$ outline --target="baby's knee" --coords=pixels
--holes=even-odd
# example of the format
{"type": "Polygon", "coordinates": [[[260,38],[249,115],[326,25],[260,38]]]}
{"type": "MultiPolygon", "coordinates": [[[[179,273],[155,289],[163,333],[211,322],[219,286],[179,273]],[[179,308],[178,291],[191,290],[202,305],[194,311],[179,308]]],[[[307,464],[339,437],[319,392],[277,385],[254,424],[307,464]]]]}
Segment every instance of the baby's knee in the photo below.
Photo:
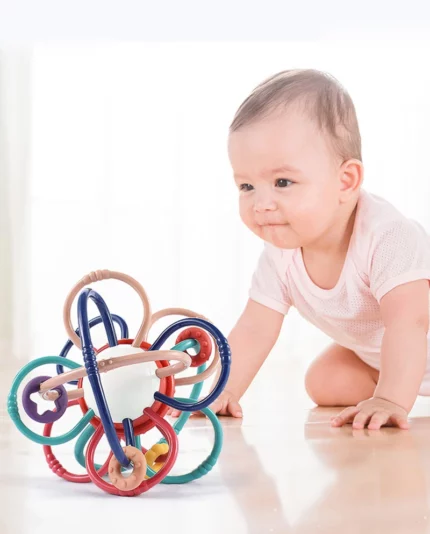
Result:
{"type": "Polygon", "coordinates": [[[344,397],[349,397],[348,391],[351,387],[354,380],[354,375],[353,370],[337,361],[324,358],[317,358],[310,366],[305,376],[305,388],[312,401],[319,406],[333,406],[343,404],[344,397]]]}
{"type": "Polygon", "coordinates": [[[306,373],[305,378],[305,388],[308,395],[314,403],[320,406],[329,405],[330,403],[329,396],[330,398],[329,388],[333,386],[333,380],[336,380],[336,372],[333,368],[329,369],[326,367],[333,367],[325,365],[317,360],[311,364],[306,373]]]}
{"type": "Polygon", "coordinates": [[[355,357],[341,360],[337,358],[319,357],[311,364],[305,376],[305,387],[309,396],[314,403],[320,406],[345,406],[352,405],[372,396],[376,385],[377,377],[372,376],[377,373],[355,357]]]}

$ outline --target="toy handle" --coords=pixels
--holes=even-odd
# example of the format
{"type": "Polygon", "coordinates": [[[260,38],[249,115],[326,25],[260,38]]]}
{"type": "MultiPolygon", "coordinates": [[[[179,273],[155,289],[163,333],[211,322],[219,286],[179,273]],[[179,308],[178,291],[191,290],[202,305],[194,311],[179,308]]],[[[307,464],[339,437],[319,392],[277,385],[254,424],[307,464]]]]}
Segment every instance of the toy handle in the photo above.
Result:
{"type": "Polygon", "coordinates": [[[132,345],[134,347],[139,347],[149,326],[151,318],[151,310],[148,298],[142,285],[133,278],[121,272],[105,270],[98,270],[89,273],[80,280],[72,289],[66,299],[63,309],[63,320],[65,328],[69,338],[77,348],[82,349],[80,337],[76,334],[71,321],[71,308],[74,300],[77,295],[83,288],[89,284],[104,280],[115,279],[124,282],[132,287],[138,294],[142,302],[144,310],[143,320],[132,345]]]}

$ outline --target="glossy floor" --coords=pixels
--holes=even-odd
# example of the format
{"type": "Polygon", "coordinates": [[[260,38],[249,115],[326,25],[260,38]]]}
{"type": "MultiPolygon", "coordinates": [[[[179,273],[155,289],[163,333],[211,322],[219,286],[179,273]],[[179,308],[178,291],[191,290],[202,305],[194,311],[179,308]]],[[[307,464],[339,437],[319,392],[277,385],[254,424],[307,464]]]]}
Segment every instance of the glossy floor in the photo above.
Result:
{"type": "MultiPolygon", "coordinates": [[[[419,399],[412,413],[410,430],[352,431],[351,426],[333,430],[328,423],[330,415],[338,411],[330,409],[315,409],[303,391],[302,370],[288,364],[282,372],[275,366],[265,366],[244,402],[244,420],[223,419],[225,441],[220,461],[209,475],[195,482],[181,486],[160,485],[137,498],[120,498],[107,495],[91,484],[72,484],[59,479],[48,469],[40,446],[31,443],[14,428],[5,411],[5,402],[1,403],[0,480],[0,534],[120,532],[210,534],[232,533],[369,534],[430,534],[430,405],[427,399],[419,399]]],[[[206,456],[211,445],[212,428],[205,419],[193,417],[181,435],[179,455],[175,474],[192,468],[206,456]]],[[[71,447],[64,445],[54,450],[65,466],[76,471],[71,447]]],[[[10,384],[11,374],[4,372],[0,381],[3,401],[10,384]]]]}

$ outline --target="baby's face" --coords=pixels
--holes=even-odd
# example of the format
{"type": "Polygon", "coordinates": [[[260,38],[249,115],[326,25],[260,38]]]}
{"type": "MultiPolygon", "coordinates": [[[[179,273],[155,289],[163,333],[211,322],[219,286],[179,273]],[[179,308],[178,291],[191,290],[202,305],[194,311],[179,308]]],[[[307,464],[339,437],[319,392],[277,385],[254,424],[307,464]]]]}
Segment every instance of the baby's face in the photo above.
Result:
{"type": "Polygon", "coordinates": [[[240,215],[243,221],[256,235],[278,247],[287,249],[301,247],[315,243],[336,221],[339,205],[340,183],[339,176],[341,161],[335,156],[326,139],[309,118],[298,111],[288,111],[252,124],[231,134],[229,140],[229,155],[239,193],[240,203],[240,215]]]}

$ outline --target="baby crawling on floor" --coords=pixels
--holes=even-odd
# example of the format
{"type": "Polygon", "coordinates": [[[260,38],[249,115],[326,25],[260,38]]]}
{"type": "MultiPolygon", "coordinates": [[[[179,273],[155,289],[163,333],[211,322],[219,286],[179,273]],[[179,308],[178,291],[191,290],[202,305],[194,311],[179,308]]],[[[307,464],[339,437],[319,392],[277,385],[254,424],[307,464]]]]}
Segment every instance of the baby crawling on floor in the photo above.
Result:
{"type": "Polygon", "coordinates": [[[356,428],[378,429],[386,424],[408,429],[408,415],[418,394],[430,396],[429,302],[430,258],[430,237],[418,223],[405,217],[389,202],[364,190],[360,132],[353,103],[348,93],[333,77],[315,70],[293,70],[280,73],[261,83],[240,106],[230,127],[229,155],[239,193],[240,216],[247,227],[265,243],[254,274],[246,307],[228,338],[232,352],[232,368],[226,388],[211,408],[221,415],[242,416],[240,401],[276,342],[285,317],[292,306],[306,319],[332,338],[334,342],[314,360],[306,374],[305,387],[312,400],[318,405],[347,407],[331,420],[334,427],[350,423],[356,428]]]}

